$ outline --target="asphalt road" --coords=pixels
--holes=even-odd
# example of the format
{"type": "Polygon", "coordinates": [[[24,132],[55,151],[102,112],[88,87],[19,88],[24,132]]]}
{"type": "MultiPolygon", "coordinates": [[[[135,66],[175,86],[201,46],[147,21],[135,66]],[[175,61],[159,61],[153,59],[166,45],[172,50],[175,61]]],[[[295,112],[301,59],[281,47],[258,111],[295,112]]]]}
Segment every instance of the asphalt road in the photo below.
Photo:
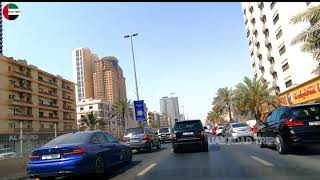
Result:
{"type": "Polygon", "coordinates": [[[254,142],[251,144],[225,145],[211,144],[209,147],[209,152],[200,152],[196,150],[189,149],[182,153],[174,154],[172,150],[171,144],[163,144],[162,149],[151,153],[146,152],[134,153],[133,160],[131,165],[117,167],[112,169],[105,175],[104,179],[121,180],[130,180],[132,179],[145,180],[192,179],[219,179],[245,180],[250,179],[254,180],[258,179],[273,180],[279,179],[284,180],[306,179],[307,180],[311,179],[320,180],[320,148],[300,149],[289,155],[281,155],[275,150],[271,148],[259,148],[254,142]]]}

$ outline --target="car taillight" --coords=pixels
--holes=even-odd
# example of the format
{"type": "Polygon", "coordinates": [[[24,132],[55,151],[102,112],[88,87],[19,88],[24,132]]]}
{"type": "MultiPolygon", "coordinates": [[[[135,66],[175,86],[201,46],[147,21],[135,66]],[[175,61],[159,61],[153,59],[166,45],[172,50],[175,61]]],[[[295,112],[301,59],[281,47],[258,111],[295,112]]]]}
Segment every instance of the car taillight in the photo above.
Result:
{"type": "Polygon", "coordinates": [[[64,156],[78,154],[82,154],[86,152],[85,148],[81,147],[76,149],[75,149],[70,152],[63,153],[64,156]]]}
{"type": "Polygon", "coordinates": [[[31,154],[29,156],[29,160],[36,159],[40,157],[40,156],[35,155],[31,154]]]}
{"type": "Polygon", "coordinates": [[[174,133],[171,134],[172,139],[176,139],[176,134],[174,133]]]}
{"type": "Polygon", "coordinates": [[[143,141],[144,140],[149,140],[149,138],[148,134],[144,133],[143,141]]]}
{"type": "Polygon", "coordinates": [[[201,134],[200,138],[202,139],[205,139],[205,132],[206,134],[205,130],[203,130],[202,129],[201,134]]]}
{"type": "Polygon", "coordinates": [[[126,142],[126,137],[122,137],[122,142],[126,142]]]}
{"type": "Polygon", "coordinates": [[[304,125],[304,121],[296,120],[292,119],[288,119],[290,120],[286,120],[284,123],[284,126],[290,126],[288,127],[297,126],[303,126],[304,125]]]}

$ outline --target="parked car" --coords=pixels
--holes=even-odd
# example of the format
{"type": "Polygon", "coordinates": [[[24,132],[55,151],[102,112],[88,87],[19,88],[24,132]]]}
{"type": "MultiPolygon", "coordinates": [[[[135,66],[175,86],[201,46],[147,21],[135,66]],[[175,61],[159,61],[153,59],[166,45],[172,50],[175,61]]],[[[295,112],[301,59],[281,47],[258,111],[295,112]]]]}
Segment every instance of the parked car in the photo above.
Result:
{"type": "Polygon", "coordinates": [[[170,141],[171,143],[172,139],[172,135],[171,137],[172,129],[168,127],[166,127],[158,129],[158,136],[160,140],[161,143],[164,143],[166,141],[170,141]]]}
{"type": "Polygon", "coordinates": [[[30,178],[44,178],[71,175],[94,173],[101,175],[111,167],[124,162],[126,163],[130,163],[132,159],[132,152],[130,146],[121,144],[110,134],[102,131],[87,131],[85,132],[81,132],[71,133],[59,136],[50,141],[42,147],[33,150],[29,157],[27,168],[28,173],[30,178]]]}
{"type": "Polygon", "coordinates": [[[216,130],[216,134],[217,136],[221,136],[222,134],[223,128],[225,127],[221,126],[218,126],[216,130]]]}
{"type": "Polygon", "coordinates": [[[0,159],[11,158],[16,157],[17,155],[17,153],[11,148],[4,148],[0,149],[0,159]]]}
{"type": "Polygon", "coordinates": [[[284,154],[288,152],[293,149],[297,146],[304,146],[316,144],[320,144],[320,104],[307,104],[309,105],[284,106],[278,108],[269,113],[264,122],[259,125],[257,132],[258,142],[260,147],[265,147],[266,145],[275,146],[277,150],[280,154],[284,154]]]}
{"type": "Polygon", "coordinates": [[[254,138],[254,134],[249,125],[245,123],[238,122],[236,123],[230,123],[226,126],[225,137],[229,140],[233,141],[234,140],[239,140],[241,138],[251,138],[252,141],[254,138]]]}
{"type": "Polygon", "coordinates": [[[208,151],[208,144],[207,133],[206,133],[200,120],[184,120],[186,121],[181,121],[175,122],[174,129],[174,131],[172,135],[172,144],[174,153],[176,153],[182,151],[185,146],[200,147],[202,151],[208,151]]]}
{"type": "Polygon", "coordinates": [[[147,149],[149,152],[153,152],[154,147],[157,147],[157,149],[161,149],[161,145],[160,140],[157,134],[151,128],[147,127],[136,127],[138,128],[133,128],[127,129],[125,134],[122,139],[122,142],[130,146],[131,148],[139,151],[143,149],[147,149]]]}

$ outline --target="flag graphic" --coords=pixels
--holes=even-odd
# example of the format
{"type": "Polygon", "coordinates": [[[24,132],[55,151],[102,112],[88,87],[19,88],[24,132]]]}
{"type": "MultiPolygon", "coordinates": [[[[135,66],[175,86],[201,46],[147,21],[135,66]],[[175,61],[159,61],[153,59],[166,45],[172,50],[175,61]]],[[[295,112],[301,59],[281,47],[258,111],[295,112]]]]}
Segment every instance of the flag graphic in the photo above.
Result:
{"type": "Polygon", "coordinates": [[[20,10],[18,6],[12,3],[8,3],[10,4],[5,5],[3,9],[3,16],[8,20],[15,20],[20,14],[20,10]]]}

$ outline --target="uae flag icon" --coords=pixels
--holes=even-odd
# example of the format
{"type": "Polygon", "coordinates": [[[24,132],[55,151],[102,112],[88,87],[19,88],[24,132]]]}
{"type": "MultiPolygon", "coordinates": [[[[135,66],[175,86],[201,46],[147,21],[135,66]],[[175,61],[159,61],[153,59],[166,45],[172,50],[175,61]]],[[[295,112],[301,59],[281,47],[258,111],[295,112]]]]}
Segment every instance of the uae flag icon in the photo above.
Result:
{"type": "Polygon", "coordinates": [[[12,3],[8,3],[10,4],[5,5],[3,9],[3,16],[8,20],[15,20],[20,14],[20,10],[18,6],[12,3]]]}

